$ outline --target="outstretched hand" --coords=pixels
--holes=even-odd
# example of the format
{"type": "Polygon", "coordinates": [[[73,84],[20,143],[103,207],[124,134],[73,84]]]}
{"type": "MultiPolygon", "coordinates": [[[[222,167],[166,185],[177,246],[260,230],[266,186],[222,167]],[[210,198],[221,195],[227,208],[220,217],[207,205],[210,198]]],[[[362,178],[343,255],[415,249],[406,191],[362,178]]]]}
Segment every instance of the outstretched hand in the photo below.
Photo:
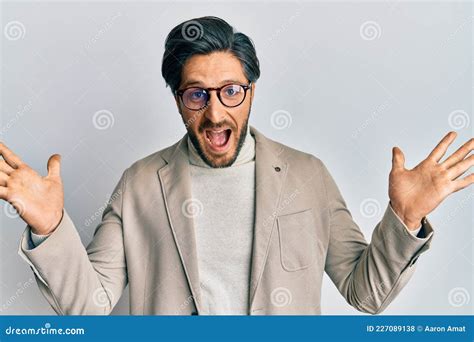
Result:
{"type": "Polygon", "coordinates": [[[4,144],[0,142],[0,154],[4,159],[0,159],[0,199],[7,201],[15,208],[20,216],[31,228],[34,233],[43,235],[51,233],[57,226],[61,222],[64,202],[63,186],[60,174],[60,157],[57,153],[50,157],[47,164],[48,175],[44,177],[39,174],[24,162],[4,144]]]}
{"type": "Polygon", "coordinates": [[[456,132],[451,131],[444,137],[427,157],[410,171],[404,167],[405,160],[403,152],[397,147],[392,148],[392,169],[389,176],[389,198],[393,209],[411,231],[419,227],[423,218],[431,212],[448,196],[453,193],[465,188],[474,182],[474,177],[472,173],[463,178],[459,177],[474,165],[474,155],[469,155],[474,146],[474,139],[472,138],[465,143],[455,152],[444,161],[440,163],[448,148],[457,136],[456,132]]]}

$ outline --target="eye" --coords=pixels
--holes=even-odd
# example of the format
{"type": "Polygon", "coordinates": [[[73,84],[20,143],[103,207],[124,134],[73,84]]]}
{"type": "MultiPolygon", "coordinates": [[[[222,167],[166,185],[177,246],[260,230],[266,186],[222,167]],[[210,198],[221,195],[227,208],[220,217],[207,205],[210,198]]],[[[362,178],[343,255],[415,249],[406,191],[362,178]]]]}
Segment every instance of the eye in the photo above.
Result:
{"type": "Polygon", "coordinates": [[[195,91],[191,93],[190,97],[194,100],[195,99],[200,99],[204,96],[203,92],[199,90],[200,91],[195,91]]]}
{"type": "Polygon", "coordinates": [[[186,95],[186,97],[189,101],[196,102],[200,102],[206,99],[206,94],[204,90],[202,89],[191,89],[191,91],[190,89],[186,95]]]}
{"type": "Polygon", "coordinates": [[[240,92],[240,87],[237,85],[233,85],[224,89],[224,95],[227,97],[232,97],[236,95],[240,92]]]}

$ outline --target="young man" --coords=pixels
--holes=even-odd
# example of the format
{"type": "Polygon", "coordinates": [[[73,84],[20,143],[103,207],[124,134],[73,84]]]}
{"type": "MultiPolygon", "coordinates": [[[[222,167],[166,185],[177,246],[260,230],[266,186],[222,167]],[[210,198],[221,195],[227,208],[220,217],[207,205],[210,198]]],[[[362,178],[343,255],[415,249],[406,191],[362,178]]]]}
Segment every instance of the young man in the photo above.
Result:
{"type": "Polygon", "coordinates": [[[27,225],[18,252],[32,268],[42,293],[58,314],[108,314],[118,301],[126,284],[130,286],[130,314],[321,314],[320,298],[323,275],[325,271],[351,306],[361,311],[376,314],[385,309],[412,276],[417,258],[428,249],[433,235],[432,227],[426,218],[448,195],[473,183],[473,176],[459,177],[474,164],[472,157],[465,158],[473,148],[473,139],[469,140],[444,162],[439,162],[456,136],[452,131],[446,135],[427,158],[411,170],[405,169],[403,153],[397,148],[393,149],[392,169],[389,176],[389,203],[381,220],[376,226],[369,245],[354,221],[337,186],[323,162],[318,158],[268,139],[248,123],[260,70],[254,44],[245,34],[236,32],[224,20],[214,17],[203,17],[184,22],[173,29],[167,37],[162,65],[162,74],[173,95],[188,133],[176,144],[137,161],[124,171],[89,245],[85,249],[72,221],[63,207],[63,189],[60,174],[60,155],[53,155],[48,161],[48,176],[41,177],[3,144],[0,148],[4,160],[0,165],[0,197],[14,205],[27,225]]]}

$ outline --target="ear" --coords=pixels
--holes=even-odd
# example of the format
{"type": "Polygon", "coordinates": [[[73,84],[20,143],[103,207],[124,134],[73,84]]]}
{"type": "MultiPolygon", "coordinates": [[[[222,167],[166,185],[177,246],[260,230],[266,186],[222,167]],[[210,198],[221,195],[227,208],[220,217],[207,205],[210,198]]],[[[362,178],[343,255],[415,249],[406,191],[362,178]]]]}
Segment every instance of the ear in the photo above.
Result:
{"type": "Polygon", "coordinates": [[[178,111],[182,116],[180,101],[179,97],[176,95],[174,95],[174,97],[177,107],[178,111]]]}
{"type": "Polygon", "coordinates": [[[253,102],[254,92],[255,92],[256,84],[254,83],[252,83],[251,88],[251,103],[253,102]]]}

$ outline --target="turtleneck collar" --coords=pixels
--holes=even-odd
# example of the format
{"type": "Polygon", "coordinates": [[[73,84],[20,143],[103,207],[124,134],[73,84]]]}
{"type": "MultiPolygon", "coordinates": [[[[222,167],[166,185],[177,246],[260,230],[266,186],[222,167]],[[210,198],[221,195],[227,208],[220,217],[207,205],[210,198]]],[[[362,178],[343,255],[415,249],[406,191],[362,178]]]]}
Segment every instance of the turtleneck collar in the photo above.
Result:
{"type": "MultiPolygon", "coordinates": [[[[243,145],[235,161],[230,167],[232,167],[247,163],[255,159],[255,141],[254,137],[250,133],[250,127],[251,126],[247,125],[247,132],[244,141],[243,145]]],[[[209,168],[213,168],[205,163],[195,148],[188,134],[187,142],[188,148],[188,152],[189,160],[190,164],[202,167],[209,168]]]]}

